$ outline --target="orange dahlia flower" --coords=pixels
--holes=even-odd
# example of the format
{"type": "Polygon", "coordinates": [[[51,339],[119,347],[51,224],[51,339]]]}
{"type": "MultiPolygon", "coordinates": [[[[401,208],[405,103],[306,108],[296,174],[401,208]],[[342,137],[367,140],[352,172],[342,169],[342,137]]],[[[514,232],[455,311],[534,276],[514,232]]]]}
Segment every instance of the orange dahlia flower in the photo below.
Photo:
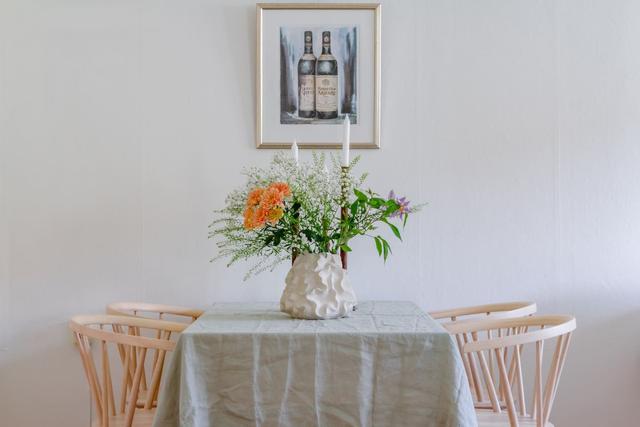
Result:
{"type": "Polygon", "coordinates": [[[268,222],[272,225],[274,225],[283,217],[284,213],[284,212],[283,208],[279,207],[273,207],[267,214],[266,218],[268,222]]]}
{"type": "Polygon", "coordinates": [[[263,226],[266,221],[268,213],[269,213],[270,209],[266,207],[261,204],[256,210],[256,223],[258,223],[263,226]]]}
{"type": "Polygon", "coordinates": [[[260,204],[260,208],[262,208],[268,211],[277,206],[282,206],[284,202],[284,197],[281,192],[277,188],[271,187],[267,188],[262,196],[260,204]]]}
{"type": "Polygon", "coordinates": [[[272,188],[277,190],[281,193],[283,197],[287,197],[291,196],[292,193],[290,188],[288,184],[283,182],[275,182],[271,184],[269,188],[272,188]]]}
{"type": "Polygon", "coordinates": [[[251,207],[259,205],[263,194],[264,194],[265,190],[262,188],[256,188],[250,192],[247,199],[247,203],[246,203],[248,207],[251,206],[251,207]]]}
{"type": "Polygon", "coordinates": [[[245,229],[249,230],[255,228],[255,209],[251,207],[249,207],[245,209],[244,214],[244,220],[243,224],[245,229]]]}

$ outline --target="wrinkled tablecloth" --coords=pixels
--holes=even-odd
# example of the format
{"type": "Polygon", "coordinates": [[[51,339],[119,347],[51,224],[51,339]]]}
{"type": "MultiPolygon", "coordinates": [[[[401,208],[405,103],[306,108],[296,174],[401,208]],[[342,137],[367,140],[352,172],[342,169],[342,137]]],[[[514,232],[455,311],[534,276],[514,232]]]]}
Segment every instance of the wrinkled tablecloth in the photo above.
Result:
{"type": "Polygon", "coordinates": [[[291,319],[274,303],[217,303],[182,333],[165,372],[154,427],[257,426],[394,426],[476,426],[476,419],[466,375],[455,343],[443,328],[411,302],[361,302],[350,318],[320,321],[291,319]]]}

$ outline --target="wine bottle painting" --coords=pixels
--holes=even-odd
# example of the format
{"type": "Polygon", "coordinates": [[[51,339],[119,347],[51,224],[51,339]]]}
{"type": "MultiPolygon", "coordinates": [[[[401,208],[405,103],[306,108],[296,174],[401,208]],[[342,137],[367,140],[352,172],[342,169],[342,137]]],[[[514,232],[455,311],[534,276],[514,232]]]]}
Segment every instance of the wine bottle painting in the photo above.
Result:
{"type": "Polygon", "coordinates": [[[347,114],[352,124],[357,124],[357,27],[347,27],[319,26],[310,28],[298,27],[280,27],[280,124],[341,124],[347,114]]]}

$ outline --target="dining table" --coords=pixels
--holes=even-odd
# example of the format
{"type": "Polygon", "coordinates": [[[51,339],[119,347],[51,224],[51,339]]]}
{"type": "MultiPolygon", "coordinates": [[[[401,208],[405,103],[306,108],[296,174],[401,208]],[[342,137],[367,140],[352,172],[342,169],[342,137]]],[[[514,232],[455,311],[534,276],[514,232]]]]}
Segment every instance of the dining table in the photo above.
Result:
{"type": "Polygon", "coordinates": [[[294,319],[281,312],[277,303],[215,303],[181,334],[163,375],[154,427],[263,426],[438,426],[477,426],[476,417],[469,384],[457,345],[443,327],[415,304],[407,301],[361,301],[349,317],[329,320],[306,320],[294,319]]]}

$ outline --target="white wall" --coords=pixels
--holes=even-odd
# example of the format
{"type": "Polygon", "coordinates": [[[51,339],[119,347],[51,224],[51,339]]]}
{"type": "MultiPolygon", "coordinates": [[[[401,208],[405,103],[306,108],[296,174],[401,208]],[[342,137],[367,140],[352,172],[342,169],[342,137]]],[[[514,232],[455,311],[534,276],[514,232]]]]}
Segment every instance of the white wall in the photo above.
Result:
{"type": "MultiPolygon", "coordinates": [[[[411,299],[426,309],[503,300],[532,299],[546,312],[575,313],[578,325],[552,418],[561,426],[627,426],[640,398],[640,83],[640,3],[632,1],[488,1],[385,1],[383,8],[383,69],[382,150],[363,152],[363,168],[372,172],[371,185],[383,191],[391,187],[429,205],[409,226],[405,244],[394,246],[394,256],[386,266],[377,260],[370,242],[356,244],[350,271],[361,299],[411,299]]],[[[221,206],[225,193],[243,180],[238,171],[244,164],[266,164],[272,152],[254,150],[255,16],[252,1],[1,0],[0,11],[0,319],[8,332],[0,355],[0,426],[86,426],[88,399],[80,362],[67,335],[66,322],[71,314],[101,311],[107,301],[132,299],[193,305],[226,300],[276,300],[280,295],[285,268],[242,284],[243,266],[226,270],[223,263],[209,264],[215,246],[205,238],[211,210],[221,206]]]]}

